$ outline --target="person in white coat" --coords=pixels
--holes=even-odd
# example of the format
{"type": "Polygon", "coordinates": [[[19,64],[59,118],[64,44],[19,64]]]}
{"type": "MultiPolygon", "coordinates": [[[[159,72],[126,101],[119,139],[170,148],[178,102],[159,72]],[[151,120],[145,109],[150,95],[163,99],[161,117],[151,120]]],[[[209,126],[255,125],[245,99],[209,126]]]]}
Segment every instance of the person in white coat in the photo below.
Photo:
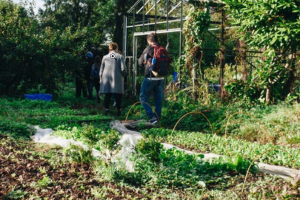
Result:
{"type": "Polygon", "coordinates": [[[124,76],[126,73],[126,67],[125,63],[124,58],[121,54],[118,53],[118,46],[116,43],[112,42],[109,45],[109,53],[103,57],[101,65],[99,74],[100,80],[100,93],[105,95],[104,101],[105,115],[108,115],[109,111],[109,106],[112,94],[114,94],[116,102],[117,112],[117,116],[121,115],[121,110],[122,96],[124,93],[124,76]]]}

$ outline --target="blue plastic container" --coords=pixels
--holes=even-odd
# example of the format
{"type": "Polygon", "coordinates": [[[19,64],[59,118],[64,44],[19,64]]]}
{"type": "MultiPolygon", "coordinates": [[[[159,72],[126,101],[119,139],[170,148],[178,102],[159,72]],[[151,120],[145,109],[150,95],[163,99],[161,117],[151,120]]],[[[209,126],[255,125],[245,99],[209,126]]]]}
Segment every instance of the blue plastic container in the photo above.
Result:
{"type": "Polygon", "coordinates": [[[220,84],[209,84],[209,90],[213,92],[213,91],[218,92],[220,91],[220,84]]]}
{"type": "Polygon", "coordinates": [[[50,101],[52,101],[52,95],[48,94],[24,94],[24,98],[26,99],[35,100],[50,101]]]}
{"type": "Polygon", "coordinates": [[[173,74],[173,81],[175,84],[178,80],[178,74],[179,73],[175,72],[173,74]]]}

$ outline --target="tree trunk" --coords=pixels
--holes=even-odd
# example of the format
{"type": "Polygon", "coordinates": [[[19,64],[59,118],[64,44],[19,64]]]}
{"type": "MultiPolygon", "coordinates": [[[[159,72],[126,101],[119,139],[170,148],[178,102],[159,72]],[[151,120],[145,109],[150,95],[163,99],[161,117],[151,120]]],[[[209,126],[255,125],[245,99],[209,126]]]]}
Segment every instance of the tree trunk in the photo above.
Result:
{"type": "Polygon", "coordinates": [[[123,48],[123,42],[122,44],[123,36],[123,25],[122,27],[123,19],[123,15],[120,13],[125,13],[126,11],[126,6],[127,0],[118,0],[117,3],[117,9],[115,14],[116,22],[116,26],[114,32],[113,41],[117,43],[119,47],[119,50],[122,50],[123,48]]]}
{"type": "Polygon", "coordinates": [[[246,44],[244,40],[240,40],[239,43],[239,55],[241,60],[242,70],[242,80],[245,81],[248,79],[247,63],[246,60],[246,44]]]}
{"type": "Polygon", "coordinates": [[[297,74],[296,65],[296,49],[294,48],[292,48],[291,53],[290,57],[289,55],[290,61],[290,66],[289,77],[287,81],[286,80],[286,84],[287,94],[288,94],[292,92],[293,92],[294,84],[294,83],[296,79],[296,72],[297,74]]]}
{"type": "Polygon", "coordinates": [[[267,88],[266,93],[266,104],[269,105],[271,100],[271,91],[272,87],[270,84],[267,88]]]}

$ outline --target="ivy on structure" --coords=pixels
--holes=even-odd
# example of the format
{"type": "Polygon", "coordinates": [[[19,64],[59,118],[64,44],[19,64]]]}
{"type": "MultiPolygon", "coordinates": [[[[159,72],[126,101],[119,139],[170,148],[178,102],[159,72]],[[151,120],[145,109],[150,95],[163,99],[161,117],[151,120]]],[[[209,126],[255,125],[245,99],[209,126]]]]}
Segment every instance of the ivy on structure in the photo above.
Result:
{"type": "Polygon", "coordinates": [[[185,64],[184,68],[188,70],[190,74],[191,74],[193,66],[193,60],[199,51],[204,41],[204,33],[208,30],[210,23],[210,12],[209,5],[204,3],[203,7],[198,8],[192,7],[184,26],[183,32],[185,36],[185,46],[184,48],[186,57],[185,60],[185,64]]]}

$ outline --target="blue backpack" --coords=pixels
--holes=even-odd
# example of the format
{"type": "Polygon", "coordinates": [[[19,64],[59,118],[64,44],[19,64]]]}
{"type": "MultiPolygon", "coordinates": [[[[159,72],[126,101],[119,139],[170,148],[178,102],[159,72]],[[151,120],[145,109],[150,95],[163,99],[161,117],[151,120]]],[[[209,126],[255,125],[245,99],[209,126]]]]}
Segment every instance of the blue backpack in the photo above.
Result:
{"type": "Polygon", "coordinates": [[[99,77],[100,65],[97,65],[93,64],[92,66],[91,77],[94,79],[99,79],[99,77]]]}

